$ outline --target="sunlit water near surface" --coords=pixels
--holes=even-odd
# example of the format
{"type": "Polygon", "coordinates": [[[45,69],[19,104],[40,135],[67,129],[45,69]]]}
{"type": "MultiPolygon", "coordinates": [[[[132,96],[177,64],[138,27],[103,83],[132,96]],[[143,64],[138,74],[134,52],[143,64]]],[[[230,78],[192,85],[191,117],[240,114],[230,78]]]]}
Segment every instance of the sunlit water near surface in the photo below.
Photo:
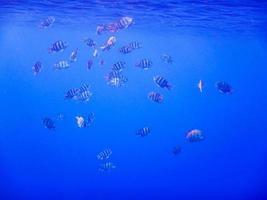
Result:
{"type": "Polygon", "coordinates": [[[267,2],[263,1],[201,1],[27,1],[0,1],[0,82],[1,88],[0,123],[0,199],[174,199],[266,199],[266,174],[267,88],[266,84],[267,64],[267,2]],[[121,60],[127,62],[123,74],[129,79],[126,84],[118,88],[107,85],[104,76],[110,71],[112,64],[121,60]],[[92,56],[94,50],[83,43],[83,39],[87,37],[91,38],[101,47],[110,36],[116,36],[117,43],[108,51],[99,50],[100,56],[94,59],[92,70],[86,70],[87,62],[92,56]],[[118,20],[124,16],[134,17],[134,24],[127,28],[114,33],[95,34],[97,25],[110,23],[118,20]],[[85,83],[90,84],[93,95],[89,102],[79,102],[72,100],[64,100],[65,93],[71,88],[78,87],[85,83]],[[113,150],[109,160],[116,165],[116,169],[101,173],[98,169],[102,162],[97,159],[96,155],[107,147],[113,150]],[[57,71],[52,68],[55,62],[68,59],[74,48],[78,48],[78,58],[69,69],[57,71]],[[77,128],[75,116],[87,116],[91,111],[96,115],[92,126],[84,128],[77,128]],[[189,142],[185,136],[190,129],[201,129],[206,139],[199,142],[189,142]],[[67,41],[69,45],[63,52],[49,54],[47,49],[57,40],[67,41]],[[142,43],[142,48],[127,54],[121,54],[118,48],[133,41],[142,43]],[[56,120],[56,130],[49,130],[44,127],[42,121],[44,117],[56,118],[60,112],[65,116],[62,120],[56,120]],[[164,76],[173,86],[170,91],[157,87],[153,80],[156,75],[164,76]],[[215,86],[216,81],[225,81],[232,85],[234,92],[230,95],[220,93],[215,86]],[[150,70],[144,70],[134,67],[135,63],[142,58],[150,58],[154,64],[150,70]],[[164,95],[164,102],[160,104],[150,101],[146,95],[153,90],[164,95]],[[52,26],[46,29],[39,29],[38,24],[49,16],[54,16],[56,20],[52,26]],[[150,127],[152,133],[145,137],[136,136],[136,130],[146,126],[150,127]],[[42,62],[42,70],[37,76],[33,76],[32,67],[37,60],[42,62]],[[164,63],[161,59],[161,54],[168,54],[174,59],[172,64],[164,63]],[[196,87],[199,80],[205,81],[202,94],[196,87]],[[175,156],[172,151],[177,144],[181,146],[181,153],[175,156]],[[98,63],[104,59],[103,67],[98,63]]]}

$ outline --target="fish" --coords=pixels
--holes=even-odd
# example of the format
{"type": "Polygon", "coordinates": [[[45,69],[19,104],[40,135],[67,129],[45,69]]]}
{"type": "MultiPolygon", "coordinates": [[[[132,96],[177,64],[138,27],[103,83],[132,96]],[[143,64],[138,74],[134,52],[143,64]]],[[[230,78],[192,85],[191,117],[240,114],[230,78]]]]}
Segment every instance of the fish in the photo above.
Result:
{"type": "Polygon", "coordinates": [[[50,118],[46,117],[42,120],[44,126],[46,126],[44,127],[50,130],[55,130],[55,124],[53,120],[50,118]]]}
{"type": "Polygon", "coordinates": [[[70,65],[68,61],[59,61],[59,62],[54,64],[54,69],[59,70],[66,69],[70,67],[70,65]]]}
{"type": "Polygon", "coordinates": [[[148,59],[142,59],[136,63],[135,66],[139,68],[141,68],[145,70],[146,70],[152,67],[152,61],[148,59]]]}
{"type": "Polygon", "coordinates": [[[57,120],[61,120],[65,119],[65,115],[62,113],[58,113],[56,117],[57,120]]]}
{"type": "Polygon", "coordinates": [[[172,64],[173,62],[173,60],[171,56],[167,54],[162,54],[161,57],[162,61],[168,64],[172,64]]]}
{"type": "Polygon", "coordinates": [[[79,128],[83,128],[86,127],[85,119],[81,116],[77,116],[75,117],[77,124],[77,125],[79,128]]]}
{"type": "Polygon", "coordinates": [[[123,16],[125,17],[120,18],[118,22],[117,23],[119,29],[125,29],[127,28],[134,23],[134,22],[133,18],[128,16],[123,16]]]}
{"type": "Polygon", "coordinates": [[[90,58],[87,62],[87,70],[91,70],[93,65],[93,60],[91,59],[90,58]]]}
{"type": "Polygon", "coordinates": [[[172,154],[176,156],[176,155],[180,154],[182,149],[180,145],[177,145],[173,148],[172,153],[172,154]]]}
{"type": "Polygon", "coordinates": [[[231,85],[224,81],[220,81],[215,84],[215,85],[218,91],[224,94],[231,94],[233,93],[233,89],[231,85]]]}
{"type": "Polygon", "coordinates": [[[202,93],[203,92],[204,82],[201,80],[200,79],[197,86],[200,92],[202,93]]]}
{"type": "Polygon", "coordinates": [[[138,135],[142,137],[144,137],[148,135],[148,133],[149,135],[151,131],[149,127],[146,127],[142,128],[136,131],[136,135],[138,135]]]}
{"type": "Polygon", "coordinates": [[[117,71],[112,71],[110,72],[104,77],[107,83],[108,84],[112,86],[119,87],[123,85],[127,82],[128,82],[128,80],[124,75],[123,76],[121,72],[117,71]]]}
{"type": "Polygon", "coordinates": [[[50,48],[48,48],[48,52],[51,53],[59,52],[62,51],[67,48],[68,45],[67,42],[61,41],[63,40],[60,40],[56,41],[56,42],[52,44],[50,48]]]}
{"type": "Polygon", "coordinates": [[[88,91],[89,91],[90,87],[90,85],[86,84],[81,84],[83,85],[79,88],[79,92],[82,93],[88,91]]]}
{"type": "Polygon", "coordinates": [[[90,100],[92,95],[92,93],[88,90],[89,91],[80,92],[79,95],[77,95],[74,99],[76,100],[85,102],[90,100]]]}
{"type": "Polygon", "coordinates": [[[87,122],[86,123],[87,126],[91,126],[94,120],[95,116],[95,114],[93,113],[89,113],[87,122]]]}
{"type": "Polygon", "coordinates": [[[152,101],[156,102],[157,103],[163,103],[164,99],[164,96],[159,93],[155,92],[149,92],[148,94],[148,98],[152,101]]]}
{"type": "Polygon", "coordinates": [[[169,91],[172,87],[166,79],[160,76],[156,76],[154,77],[153,78],[153,79],[157,86],[163,88],[167,88],[169,91]]]}
{"type": "Polygon", "coordinates": [[[105,149],[99,153],[97,155],[97,159],[100,160],[105,160],[109,159],[112,153],[112,150],[110,148],[106,148],[108,149],[105,149]]]}
{"type": "Polygon", "coordinates": [[[109,171],[116,168],[116,166],[111,162],[106,162],[104,163],[99,165],[98,170],[102,172],[107,171],[109,171]]]}
{"type": "Polygon", "coordinates": [[[123,61],[119,61],[115,63],[114,63],[112,67],[112,70],[117,71],[122,71],[125,67],[126,63],[123,61]]]}
{"type": "Polygon", "coordinates": [[[73,62],[77,61],[78,48],[76,48],[76,49],[72,51],[69,59],[70,59],[70,62],[73,62]]]}
{"type": "Polygon", "coordinates": [[[97,26],[96,31],[97,35],[103,34],[102,33],[107,31],[106,26],[103,24],[101,24],[97,26]]]}
{"type": "Polygon", "coordinates": [[[38,61],[32,66],[32,70],[34,75],[38,75],[40,72],[42,68],[42,63],[39,61],[38,61]]]}
{"type": "Polygon", "coordinates": [[[44,29],[50,27],[55,21],[55,17],[51,16],[48,16],[47,18],[42,21],[41,22],[39,26],[39,27],[44,29]]]}
{"type": "Polygon", "coordinates": [[[115,36],[111,36],[106,42],[103,46],[100,47],[103,51],[108,50],[109,50],[115,45],[116,41],[116,37],[115,36]]]}
{"type": "Polygon", "coordinates": [[[99,54],[97,49],[94,49],[93,56],[94,58],[98,56],[99,54]]]}
{"type": "Polygon", "coordinates": [[[89,38],[85,38],[84,41],[85,44],[90,47],[95,48],[96,47],[96,43],[93,39],[89,38]]]}
{"type": "Polygon", "coordinates": [[[198,129],[194,129],[189,131],[186,133],[186,138],[191,142],[197,142],[201,141],[205,139],[204,135],[203,135],[201,130],[198,129]]]}
{"type": "Polygon", "coordinates": [[[67,99],[72,99],[78,95],[79,95],[79,89],[77,88],[73,88],[69,90],[66,92],[66,93],[64,98],[67,99]]]}
{"type": "Polygon", "coordinates": [[[131,53],[133,50],[133,48],[128,45],[123,45],[125,46],[122,46],[119,50],[120,53],[125,54],[131,53]]]}
{"type": "Polygon", "coordinates": [[[136,49],[140,49],[142,47],[140,43],[135,41],[133,42],[131,42],[127,45],[134,50],[136,49]]]}

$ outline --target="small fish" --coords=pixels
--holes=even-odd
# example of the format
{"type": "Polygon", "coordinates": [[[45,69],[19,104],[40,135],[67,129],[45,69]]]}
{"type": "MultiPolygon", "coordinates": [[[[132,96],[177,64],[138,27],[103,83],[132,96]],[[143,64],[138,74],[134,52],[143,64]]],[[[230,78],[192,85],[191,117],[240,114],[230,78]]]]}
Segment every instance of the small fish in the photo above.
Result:
{"type": "Polygon", "coordinates": [[[98,25],[96,29],[97,36],[98,35],[99,35],[106,31],[107,31],[106,28],[106,26],[102,24],[100,25],[98,25]]]}
{"type": "Polygon", "coordinates": [[[63,113],[58,113],[56,117],[57,120],[61,120],[65,119],[65,117],[63,113]]]}
{"type": "Polygon", "coordinates": [[[166,79],[160,76],[156,76],[154,77],[153,78],[153,79],[157,86],[163,88],[167,88],[169,91],[172,87],[166,79]]]}
{"type": "Polygon", "coordinates": [[[76,49],[72,51],[69,59],[70,59],[70,62],[73,62],[77,61],[78,48],[76,48],[76,49]]]}
{"type": "Polygon", "coordinates": [[[42,120],[43,121],[43,125],[46,126],[44,127],[50,130],[55,130],[55,124],[53,120],[47,117],[42,120]]]}
{"type": "Polygon", "coordinates": [[[134,50],[136,49],[140,49],[142,47],[140,43],[135,41],[133,42],[131,42],[127,45],[134,50]]]}
{"type": "Polygon", "coordinates": [[[67,93],[66,93],[64,98],[67,99],[72,99],[78,95],[79,93],[79,89],[75,88],[68,90],[67,93]]]}
{"type": "Polygon", "coordinates": [[[33,65],[32,70],[34,75],[35,75],[39,74],[42,68],[42,65],[40,61],[38,61],[33,65]]]}
{"type": "Polygon", "coordinates": [[[51,16],[48,17],[42,21],[41,22],[39,26],[39,27],[44,29],[50,27],[55,21],[55,17],[51,16]]]}
{"type": "Polygon", "coordinates": [[[70,65],[68,61],[59,61],[59,62],[54,64],[54,69],[59,70],[66,69],[70,67],[70,65]]]}
{"type": "Polygon", "coordinates": [[[84,128],[86,126],[85,119],[81,116],[77,116],[75,117],[77,124],[77,126],[80,128],[84,128]]]}
{"type": "Polygon", "coordinates": [[[95,118],[95,114],[94,113],[90,113],[88,116],[88,119],[86,123],[87,126],[91,126],[95,118]]]}
{"type": "Polygon", "coordinates": [[[164,96],[159,93],[155,92],[149,92],[148,94],[148,98],[152,101],[156,102],[157,103],[163,103],[164,99],[164,96]]]}
{"type": "Polygon", "coordinates": [[[116,22],[112,22],[114,23],[111,23],[105,26],[105,30],[112,33],[117,32],[118,32],[119,28],[118,23],[116,22]]]}
{"type": "Polygon", "coordinates": [[[176,156],[176,155],[180,154],[182,149],[181,146],[177,145],[173,148],[172,153],[172,154],[176,156]]]}
{"type": "Polygon", "coordinates": [[[48,52],[51,53],[58,52],[62,51],[67,48],[68,45],[67,42],[61,41],[63,40],[60,40],[56,41],[56,42],[52,44],[50,48],[48,48],[48,52]]]}
{"type": "Polygon", "coordinates": [[[107,82],[107,84],[111,85],[112,86],[119,87],[123,85],[127,82],[128,82],[128,79],[124,76],[123,76],[121,72],[117,71],[112,71],[110,72],[104,77],[107,82]]]}
{"type": "Polygon", "coordinates": [[[132,17],[127,16],[120,18],[120,19],[117,23],[119,28],[122,29],[126,29],[127,28],[134,23],[134,21],[132,17]]]}
{"type": "Polygon", "coordinates": [[[91,59],[89,59],[87,63],[87,70],[91,70],[93,65],[93,60],[91,59]]]}
{"type": "Polygon", "coordinates": [[[85,38],[84,41],[85,44],[90,47],[95,48],[96,44],[94,40],[90,38],[85,38]]]}
{"type": "Polygon", "coordinates": [[[124,61],[120,61],[115,63],[114,63],[112,67],[112,70],[117,71],[122,71],[125,67],[126,63],[124,61]]]}
{"type": "Polygon", "coordinates": [[[148,59],[142,59],[136,63],[135,66],[139,68],[141,68],[145,70],[146,70],[152,67],[152,61],[148,59]]]}
{"type": "Polygon", "coordinates": [[[109,171],[116,168],[116,167],[113,163],[109,162],[105,162],[104,164],[100,164],[98,168],[98,170],[102,172],[107,171],[109,171]]]}
{"type": "Polygon", "coordinates": [[[93,56],[94,58],[98,56],[99,54],[97,49],[94,49],[93,56]]]}
{"type": "Polygon", "coordinates": [[[97,159],[100,160],[105,160],[109,159],[112,153],[112,150],[108,148],[104,150],[97,154],[97,159]]]}
{"type": "Polygon", "coordinates": [[[172,64],[173,62],[173,60],[171,56],[167,54],[163,54],[162,56],[161,54],[161,58],[163,61],[164,62],[168,64],[172,64]]]}
{"type": "Polygon", "coordinates": [[[116,41],[116,37],[115,36],[111,36],[102,47],[100,47],[103,51],[108,50],[109,50],[115,45],[116,41]]]}
{"type": "Polygon", "coordinates": [[[128,45],[123,45],[125,46],[122,46],[119,50],[120,53],[127,54],[132,52],[133,50],[133,48],[128,45]]]}
{"type": "Polygon", "coordinates": [[[205,139],[204,135],[203,135],[201,130],[198,129],[194,129],[189,131],[186,133],[186,138],[191,142],[197,142],[201,141],[205,139]]]}
{"type": "Polygon", "coordinates": [[[149,135],[151,131],[149,127],[145,127],[143,128],[142,128],[138,130],[137,129],[136,135],[138,135],[142,137],[144,137],[148,135],[148,133],[149,135]]]}
{"type": "Polygon", "coordinates": [[[202,93],[203,92],[204,82],[201,80],[200,79],[197,86],[200,92],[202,93]]]}
{"type": "Polygon", "coordinates": [[[216,87],[218,91],[224,94],[231,94],[233,93],[233,89],[231,85],[226,82],[222,81],[216,83],[216,87]]]}
{"type": "Polygon", "coordinates": [[[80,101],[86,102],[89,101],[92,95],[92,93],[88,90],[89,91],[85,91],[78,94],[80,95],[78,95],[73,99],[80,101]]]}

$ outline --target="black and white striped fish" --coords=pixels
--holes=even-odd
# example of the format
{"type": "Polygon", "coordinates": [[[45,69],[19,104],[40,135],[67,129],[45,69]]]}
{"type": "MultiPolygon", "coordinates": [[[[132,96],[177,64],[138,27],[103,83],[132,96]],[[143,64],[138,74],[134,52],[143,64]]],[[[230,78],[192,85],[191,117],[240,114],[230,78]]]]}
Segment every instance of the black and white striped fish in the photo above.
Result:
{"type": "Polygon", "coordinates": [[[59,70],[66,69],[70,67],[70,65],[68,61],[59,61],[59,62],[54,64],[54,69],[59,70]]]}
{"type": "Polygon", "coordinates": [[[119,50],[120,53],[127,54],[132,52],[133,50],[133,48],[128,45],[123,45],[125,46],[122,46],[119,50]]]}
{"type": "Polygon", "coordinates": [[[104,163],[99,165],[98,170],[102,172],[109,171],[116,168],[116,166],[111,162],[106,162],[104,163]]]}
{"type": "Polygon", "coordinates": [[[54,130],[55,128],[55,124],[53,120],[47,117],[45,117],[42,121],[44,126],[46,126],[44,127],[50,130],[54,130]]]}
{"type": "Polygon", "coordinates": [[[89,90],[82,92],[81,93],[80,91],[78,95],[74,97],[75,100],[84,101],[89,101],[92,95],[92,94],[89,90]]]}
{"type": "Polygon", "coordinates": [[[39,26],[41,28],[47,28],[51,26],[55,21],[55,17],[51,16],[48,17],[42,21],[41,22],[39,26]]]}
{"type": "Polygon", "coordinates": [[[79,89],[78,88],[75,88],[68,90],[66,94],[65,95],[65,99],[72,99],[76,96],[79,95],[79,89]]]}
{"type": "Polygon", "coordinates": [[[84,42],[87,46],[95,48],[96,44],[94,40],[90,38],[86,38],[85,40],[84,38],[84,42]]]}
{"type": "Polygon", "coordinates": [[[157,86],[163,88],[167,88],[169,91],[172,87],[166,79],[160,76],[156,76],[154,77],[153,78],[153,79],[157,86]]]}
{"type": "Polygon", "coordinates": [[[97,159],[100,160],[105,160],[109,159],[112,153],[112,150],[109,148],[106,149],[97,154],[97,159]]]}
{"type": "Polygon", "coordinates": [[[70,59],[70,62],[73,62],[77,61],[78,48],[76,48],[76,49],[72,51],[69,59],[70,59]]]}
{"type": "Polygon", "coordinates": [[[152,63],[153,64],[151,60],[144,58],[146,59],[142,59],[135,64],[136,67],[141,68],[145,70],[146,70],[152,67],[152,63]]]}
{"type": "Polygon", "coordinates": [[[140,43],[136,41],[132,42],[131,42],[127,45],[130,47],[134,50],[135,49],[140,49],[142,47],[140,43]]]}
{"type": "Polygon", "coordinates": [[[148,135],[148,133],[149,135],[151,131],[149,127],[145,127],[143,128],[142,128],[138,130],[137,129],[136,135],[138,135],[142,137],[144,137],[148,135]]]}
{"type": "Polygon", "coordinates": [[[127,82],[128,82],[128,80],[124,75],[123,76],[121,72],[117,71],[112,71],[108,73],[109,74],[105,76],[105,78],[107,82],[107,84],[111,85],[112,86],[119,87],[123,85],[127,82]]]}
{"type": "Polygon", "coordinates": [[[133,24],[133,18],[131,17],[126,16],[121,18],[120,19],[117,23],[118,28],[123,29],[127,28],[131,25],[133,24]]]}
{"type": "Polygon", "coordinates": [[[115,63],[114,63],[112,67],[112,70],[117,71],[122,71],[125,67],[126,63],[123,61],[119,61],[115,63]]]}
{"type": "Polygon", "coordinates": [[[83,85],[79,88],[79,92],[82,93],[90,90],[90,85],[86,84],[81,84],[83,85]]]}
{"type": "Polygon", "coordinates": [[[40,61],[38,61],[33,65],[32,70],[34,75],[35,75],[39,74],[42,68],[42,65],[40,61]]]}
{"type": "Polygon", "coordinates": [[[61,41],[63,40],[60,40],[56,41],[56,42],[52,44],[50,48],[48,48],[48,52],[51,53],[62,51],[67,48],[68,45],[67,42],[61,41]]]}
{"type": "Polygon", "coordinates": [[[155,92],[149,92],[148,94],[148,98],[152,101],[156,102],[157,103],[163,103],[164,99],[164,96],[159,93],[155,92]]]}

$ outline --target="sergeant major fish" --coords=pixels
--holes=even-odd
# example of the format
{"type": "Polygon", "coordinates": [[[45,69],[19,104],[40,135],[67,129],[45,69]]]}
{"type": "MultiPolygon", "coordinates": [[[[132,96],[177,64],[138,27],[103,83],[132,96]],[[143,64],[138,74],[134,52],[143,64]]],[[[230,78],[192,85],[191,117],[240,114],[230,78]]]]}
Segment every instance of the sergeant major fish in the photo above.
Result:
{"type": "Polygon", "coordinates": [[[63,40],[60,40],[56,41],[56,42],[52,44],[50,48],[48,48],[48,52],[51,53],[59,52],[62,51],[67,48],[68,45],[67,42],[61,41],[63,40]]]}
{"type": "Polygon", "coordinates": [[[119,50],[120,53],[125,54],[131,53],[133,50],[133,48],[128,45],[123,45],[125,46],[122,46],[119,50]]]}
{"type": "Polygon", "coordinates": [[[59,70],[66,69],[70,67],[70,65],[68,61],[59,61],[59,62],[54,64],[54,69],[59,70]]]}
{"type": "Polygon", "coordinates": [[[149,92],[148,94],[148,98],[152,101],[156,102],[157,103],[163,103],[164,99],[163,95],[159,94],[161,93],[153,92],[149,92]]]}
{"type": "Polygon", "coordinates": [[[34,75],[35,75],[39,74],[42,68],[42,65],[40,61],[38,61],[33,65],[32,70],[34,75]]]}
{"type": "Polygon", "coordinates": [[[97,154],[97,159],[100,160],[105,160],[109,159],[112,153],[112,150],[109,148],[106,149],[97,154]]]}
{"type": "Polygon", "coordinates": [[[87,46],[95,48],[96,44],[94,40],[90,38],[86,38],[85,40],[84,38],[84,42],[87,46]]]}
{"type": "Polygon", "coordinates": [[[134,23],[134,21],[132,17],[126,16],[121,18],[120,18],[118,22],[117,22],[119,30],[120,29],[125,29],[127,28],[134,23]]]}
{"type": "Polygon", "coordinates": [[[135,66],[139,68],[141,68],[145,70],[146,70],[152,67],[152,61],[148,59],[142,59],[136,63],[135,66]]]}
{"type": "Polygon", "coordinates": [[[146,127],[142,128],[138,130],[137,129],[136,135],[138,135],[142,137],[147,136],[149,134],[150,134],[151,131],[149,127],[146,127]]]}
{"type": "Polygon", "coordinates": [[[67,93],[66,93],[64,98],[67,99],[72,99],[79,94],[79,89],[75,88],[73,88],[69,90],[68,89],[67,93]]]}
{"type": "Polygon", "coordinates": [[[136,49],[140,49],[142,47],[140,43],[135,41],[133,42],[131,42],[127,45],[134,50],[136,49]]]}
{"type": "Polygon", "coordinates": [[[166,79],[160,76],[156,76],[154,77],[153,78],[153,79],[157,86],[161,87],[162,88],[167,88],[169,91],[172,87],[166,79]]]}
{"type": "Polygon", "coordinates": [[[55,17],[51,16],[48,17],[42,21],[41,22],[39,26],[39,27],[45,29],[43,28],[47,28],[51,26],[55,21],[55,17]]]}
{"type": "Polygon", "coordinates": [[[55,130],[55,124],[53,120],[47,117],[42,120],[43,124],[45,127],[46,128],[50,130],[55,130]]]}
{"type": "Polygon", "coordinates": [[[112,70],[117,71],[122,71],[125,67],[126,63],[123,61],[119,61],[115,63],[114,63],[112,67],[112,70]]]}

